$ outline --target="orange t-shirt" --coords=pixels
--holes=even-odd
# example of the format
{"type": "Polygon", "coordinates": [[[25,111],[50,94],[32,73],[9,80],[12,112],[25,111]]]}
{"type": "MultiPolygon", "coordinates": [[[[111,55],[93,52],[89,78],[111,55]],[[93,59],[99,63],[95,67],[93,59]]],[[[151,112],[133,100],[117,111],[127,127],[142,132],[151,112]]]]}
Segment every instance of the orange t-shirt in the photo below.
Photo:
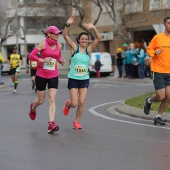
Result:
{"type": "Polygon", "coordinates": [[[160,73],[169,73],[170,75],[170,37],[165,35],[165,34],[163,31],[162,33],[155,35],[152,40],[147,49],[147,54],[152,57],[151,68],[152,71],[160,73]],[[157,49],[161,49],[162,51],[162,53],[158,55],[155,55],[156,48],[157,49]]]}

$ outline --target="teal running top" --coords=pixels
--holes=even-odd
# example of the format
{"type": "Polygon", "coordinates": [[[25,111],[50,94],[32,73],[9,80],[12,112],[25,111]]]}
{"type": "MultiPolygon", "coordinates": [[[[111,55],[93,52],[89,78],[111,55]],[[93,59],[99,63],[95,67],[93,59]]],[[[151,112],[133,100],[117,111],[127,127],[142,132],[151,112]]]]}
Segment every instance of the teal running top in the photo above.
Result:
{"type": "Polygon", "coordinates": [[[89,74],[88,67],[90,59],[90,57],[89,57],[87,49],[86,50],[86,51],[83,55],[80,51],[79,48],[79,45],[76,50],[72,56],[71,58],[71,62],[70,69],[68,75],[68,77],[73,79],[80,80],[84,80],[89,79],[89,74]]]}

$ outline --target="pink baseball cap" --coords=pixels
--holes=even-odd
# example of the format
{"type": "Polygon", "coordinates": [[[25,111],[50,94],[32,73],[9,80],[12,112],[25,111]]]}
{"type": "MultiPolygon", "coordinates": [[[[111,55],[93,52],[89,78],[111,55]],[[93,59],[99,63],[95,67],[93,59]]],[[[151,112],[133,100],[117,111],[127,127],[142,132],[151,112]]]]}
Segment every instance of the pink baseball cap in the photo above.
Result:
{"type": "Polygon", "coordinates": [[[50,26],[46,29],[46,33],[51,33],[58,34],[62,34],[62,30],[61,32],[56,26],[50,26]]]}

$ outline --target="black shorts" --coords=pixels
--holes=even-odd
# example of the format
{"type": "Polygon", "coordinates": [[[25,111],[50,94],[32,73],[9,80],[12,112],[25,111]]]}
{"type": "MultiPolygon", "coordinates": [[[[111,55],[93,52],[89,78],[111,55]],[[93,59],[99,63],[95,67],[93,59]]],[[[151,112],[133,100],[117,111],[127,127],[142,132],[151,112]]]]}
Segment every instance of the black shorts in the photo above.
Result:
{"type": "Polygon", "coordinates": [[[31,77],[36,75],[36,69],[31,69],[30,72],[31,77]]]}
{"type": "Polygon", "coordinates": [[[165,86],[170,85],[170,74],[168,73],[161,73],[153,72],[153,82],[155,89],[155,90],[159,90],[165,88],[165,86]]]}
{"type": "Polygon", "coordinates": [[[36,76],[35,81],[37,90],[40,91],[44,91],[46,88],[47,83],[48,85],[48,89],[53,88],[58,89],[58,77],[50,78],[52,79],[47,79],[42,77],[36,76]]]}
{"type": "Polygon", "coordinates": [[[17,72],[16,69],[18,68],[11,68],[10,70],[10,74],[13,75],[17,72]]]}
{"type": "Polygon", "coordinates": [[[75,88],[79,88],[77,89],[84,88],[88,88],[89,84],[89,79],[83,80],[78,80],[69,78],[68,83],[68,87],[67,85],[68,89],[75,88]]]}

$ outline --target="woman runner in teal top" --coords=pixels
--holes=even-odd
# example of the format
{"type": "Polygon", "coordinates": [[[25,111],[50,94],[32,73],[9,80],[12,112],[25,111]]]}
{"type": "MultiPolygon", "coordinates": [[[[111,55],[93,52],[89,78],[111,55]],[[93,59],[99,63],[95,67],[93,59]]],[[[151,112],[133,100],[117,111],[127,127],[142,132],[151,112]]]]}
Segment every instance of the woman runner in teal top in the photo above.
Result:
{"type": "Polygon", "coordinates": [[[73,22],[74,24],[75,16],[71,16],[67,21],[63,32],[63,36],[68,45],[70,46],[72,53],[71,61],[70,70],[68,74],[68,79],[69,77],[68,83],[68,87],[70,95],[70,100],[66,100],[63,110],[64,115],[67,116],[69,113],[70,108],[74,108],[77,107],[75,120],[73,123],[73,128],[78,129],[82,129],[82,127],[79,122],[83,111],[84,110],[84,106],[87,94],[88,87],[89,83],[89,77],[88,66],[90,59],[90,57],[89,57],[91,53],[95,48],[98,44],[100,40],[100,36],[98,31],[95,26],[91,23],[83,23],[83,25],[86,29],[90,30],[91,29],[94,31],[95,37],[94,41],[88,46],[89,40],[89,35],[85,32],[80,33],[77,39],[78,46],[72,41],[68,35],[68,29],[73,22]]]}

